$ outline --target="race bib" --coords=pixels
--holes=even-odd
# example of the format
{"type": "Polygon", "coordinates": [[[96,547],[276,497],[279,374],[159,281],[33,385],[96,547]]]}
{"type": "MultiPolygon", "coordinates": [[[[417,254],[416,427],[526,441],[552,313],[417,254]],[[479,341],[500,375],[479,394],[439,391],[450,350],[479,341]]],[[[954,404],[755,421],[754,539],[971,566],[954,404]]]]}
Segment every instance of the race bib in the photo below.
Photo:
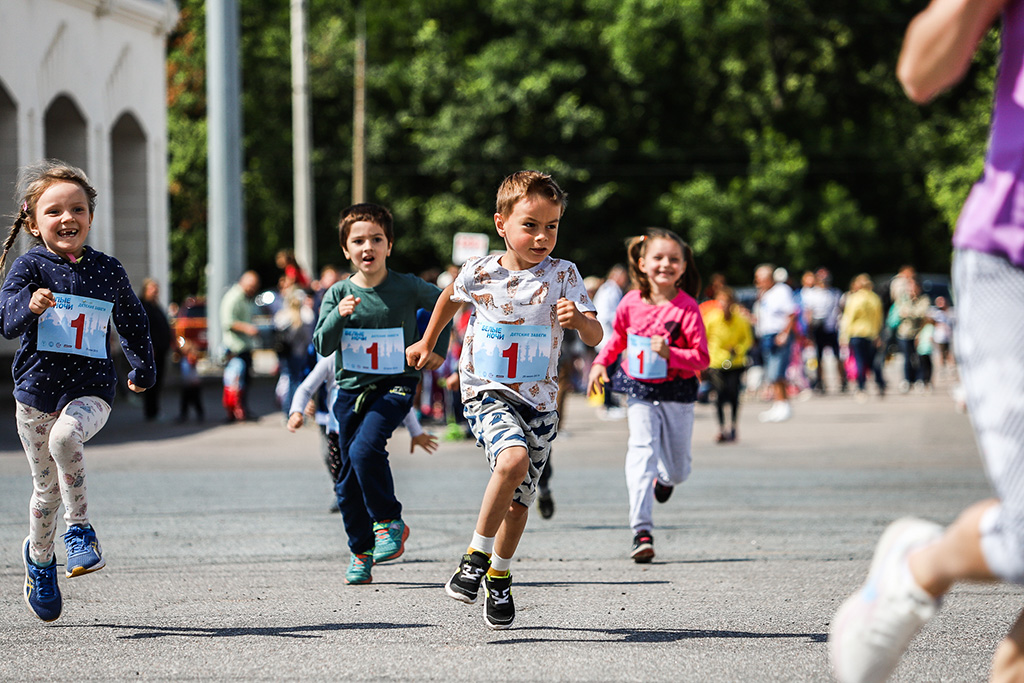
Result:
{"type": "Polygon", "coordinates": [[[405,349],[403,328],[370,329],[366,328],[347,328],[343,331],[341,344],[342,366],[347,371],[375,374],[401,374],[405,369],[405,349]]]}
{"type": "Polygon", "coordinates": [[[637,379],[664,379],[667,375],[667,361],[651,349],[651,338],[629,334],[627,342],[628,374],[637,379]]]}
{"type": "Polygon", "coordinates": [[[506,383],[541,381],[546,378],[550,362],[551,328],[544,326],[496,324],[476,321],[475,326],[473,356],[475,374],[484,379],[506,383]]]}
{"type": "Polygon", "coordinates": [[[107,335],[110,315],[113,304],[107,301],[67,294],[55,294],[55,306],[47,309],[39,318],[37,325],[37,350],[71,354],[95,358],[108,358],[107,335]]]}

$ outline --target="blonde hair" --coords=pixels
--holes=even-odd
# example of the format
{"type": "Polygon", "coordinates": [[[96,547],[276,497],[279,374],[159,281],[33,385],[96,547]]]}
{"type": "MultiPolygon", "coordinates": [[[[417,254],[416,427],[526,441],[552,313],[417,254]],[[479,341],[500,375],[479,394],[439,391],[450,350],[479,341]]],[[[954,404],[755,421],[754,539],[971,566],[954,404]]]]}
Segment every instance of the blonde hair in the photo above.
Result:
{"type": "Polygon", "coordinates": [[[496,202],[496,212],[505,218],[510,215],[516,203],[525,197],[532,195],[543,197],[560,206],[560,215],[564,212],[567,205],[567,195],[550,175],[534,170],[520,170],[506,177],[498,187],[496,202]]]}
{"type": "MultiPolygon", "coordinates": [[[[84,171],[60,160],[49,159],[24,167],[19,171],[17,186],[17,200],[19,211],[4,243],[0,261],[0,272],[5,267],[7,256],[22,228],[31,235],[29,228],[35,223],[34,215],[39,198],[51,185],[61,182],[71,182],[80,186],[86,195],[88,203],[90,216],[94,215],[97,193],[90,183],[84,171]]],[[[43,244],[41,237],[32,235],[34,244],[43,244]]]]}

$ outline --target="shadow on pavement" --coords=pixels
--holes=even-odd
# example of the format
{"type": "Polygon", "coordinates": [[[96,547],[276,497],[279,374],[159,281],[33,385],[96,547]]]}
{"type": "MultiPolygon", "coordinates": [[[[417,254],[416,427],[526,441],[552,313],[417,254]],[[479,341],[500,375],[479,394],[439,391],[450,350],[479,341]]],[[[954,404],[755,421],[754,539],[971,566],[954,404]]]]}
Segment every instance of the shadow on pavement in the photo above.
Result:
{"type": "Polygon", "coordinates": [[[316,638],[323,637],[323,633],[352,630],[427,628],[428,624],[403,624],[371,622],[370,623],[326,624],[305,626],[257,627],[179,627],[119,624],[99,624],[88,626],[70,626],[62,628],[100,628],[137,631],[134,633],[116,636],[120,639],[145,639],[169,637],[203,637],[214,638],[248,636],[263,636],[293,638],[316,638]]]}
{"type": "Polygon", "coordinates": [[[701,638],[732,639],[777,639],[786,638],[807,639],[811,642],[827,642],[827,633],[764,633],[736,631],[693,629],[630,629],[620,628],[608,629],[586,628],[548,627],[537,626],[517,628],[515,632],[538,631],[565,633],[594,634],[607,638],[571,638],[567,637],[549,638],[527,638],[490,641],[492,645],[507,644],[512,645],[535,642],[609,642],[632,643],[658,643],[673,642],[701,638]]]}

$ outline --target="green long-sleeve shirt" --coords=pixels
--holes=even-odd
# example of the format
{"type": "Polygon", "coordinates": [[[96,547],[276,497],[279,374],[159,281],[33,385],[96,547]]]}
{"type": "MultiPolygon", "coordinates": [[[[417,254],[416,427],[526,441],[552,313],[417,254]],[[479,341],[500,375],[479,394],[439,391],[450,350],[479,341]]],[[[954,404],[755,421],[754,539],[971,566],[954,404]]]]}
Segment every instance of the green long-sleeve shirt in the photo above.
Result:
{"type": "MultiPolygon", "coordinates": [[[[323,356],[336,352],[336,377],[339,388],[348,391],[358,390],[387,377],[407,376],[414,379],[419,378],[419,372],[406,365],[403,350],[420,338],[416,319],[417,309],[432,310],[442,290],[412,274],[399,273],[389,270],[387,278],[378,287],[366,288],[358,286],[348,279],[333,285],[324,296],[313,337],[314,348],[323,356]],[[398,347],[394,345],[385,348],[386,340],[370,345],[377,339],[361,340],[364,335],[353,334],[351,330],[391,330],[400,329],[402,334],[401,359],[397,361],[398,347]],[[338,303],[349,294],[361,299],[350,316],[343,317],[337,312],[338,303]],[[380,361],[381,367],[387,367],[389,361],[400,362],[401,372],[383,373],[350,368],[365,368],[380,361]],[[345,357],[346,348],[349,354],[348,363],[345,357]]],[[[434,351],[442,356],[446,355],[451,327],[450,322],[440,335],[434,351]]]]}

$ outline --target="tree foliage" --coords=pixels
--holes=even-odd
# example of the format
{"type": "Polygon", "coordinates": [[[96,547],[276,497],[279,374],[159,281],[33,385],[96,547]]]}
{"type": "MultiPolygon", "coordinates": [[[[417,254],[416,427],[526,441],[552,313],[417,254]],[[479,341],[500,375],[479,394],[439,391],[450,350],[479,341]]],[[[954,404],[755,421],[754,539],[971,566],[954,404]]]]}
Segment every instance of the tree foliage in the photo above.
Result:
{"type": "MultiPolygon", "coordinates": [[[[495,190],[502,177],[522,167],[551,172],[571,195],[556,253],[576,261],[585,273],[599,274],[624,257],[623,240],[652,224],[674,229],[693,244],[702,272],[723,271],[731,281],[746,283],[755,264],[768,259],[797,270],[827,264],[842,278],[861,271],[886,272],[907,261],[926,271],[948,269],[950,229],[965,193],[979,172],[989,111],[996,40],[989,38],[965,83],[924,110],[906,100],[892,74],[904,29],[921,4],[915,0],[492,0],[408,0],[398,4],[309,0],[309,72],[312,102],[316,215],[321,263],[342,261],[334,225],[351,195],[352,82],[356,13],[364,10],[367,30],[367,150],[369,198],[393,209],[398,233],[392,265],[415,272],[447,263],[455,231],[487,231],[495,248],[500,246],[491,221],[495,190]]],[[[244,184],[251,264],[271,277],[274,252],[292,241],[289,2],[241,0],[245,170],[244,184]]],[[[202,0],[183,0],[181,25],[172,39],[169,56],[173,256],[177,292],[201,286],[197,266],[205,249],[205,192],[202,0]]]]}

